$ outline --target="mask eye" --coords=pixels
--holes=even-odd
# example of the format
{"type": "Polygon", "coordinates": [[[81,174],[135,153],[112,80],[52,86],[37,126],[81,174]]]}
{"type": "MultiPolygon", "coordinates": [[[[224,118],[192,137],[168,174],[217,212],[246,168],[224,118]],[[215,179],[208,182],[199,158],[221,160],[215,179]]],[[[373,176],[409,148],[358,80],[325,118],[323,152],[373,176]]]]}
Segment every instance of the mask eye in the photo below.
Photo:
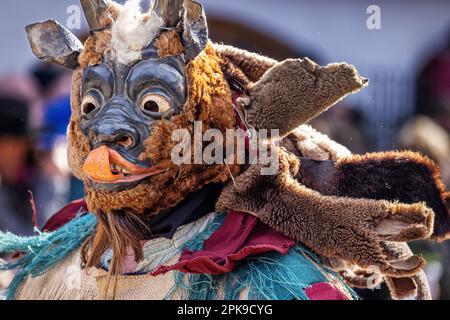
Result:
{"type": "Polygon", "coordinates": [[[168,100],[164,97],[160,95],[156,94],[147,94],[142,97],[140,104],[140,107],[145,111],[152,113],[164,113],[168,112],[171,108],[171,106],[168,100]]]}
{"type": "Polygon", "coordinates": [[[97,109],[100,105],[98,101],[95,97],[91,95],[87,95],[82,101],[81,110],[82,115],[88,115],[97,109]]]}

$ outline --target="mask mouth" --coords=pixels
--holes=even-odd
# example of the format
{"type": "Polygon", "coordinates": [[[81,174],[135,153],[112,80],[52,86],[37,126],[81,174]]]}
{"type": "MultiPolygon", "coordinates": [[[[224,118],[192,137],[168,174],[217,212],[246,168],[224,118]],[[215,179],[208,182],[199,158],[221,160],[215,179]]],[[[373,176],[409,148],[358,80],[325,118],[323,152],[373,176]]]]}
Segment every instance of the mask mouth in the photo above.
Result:
{"type": "Polygon", "coordinates": [[[127,160],[118,152],[104,145],[91,151],[84,163],[82,170],[89,180],[97,184],[113,185],[118,184],[128,184],[135,183],[152,176],[166,172],[168,170],[160,166],[154,166],[146,168],[134,164],[127,160]]]}

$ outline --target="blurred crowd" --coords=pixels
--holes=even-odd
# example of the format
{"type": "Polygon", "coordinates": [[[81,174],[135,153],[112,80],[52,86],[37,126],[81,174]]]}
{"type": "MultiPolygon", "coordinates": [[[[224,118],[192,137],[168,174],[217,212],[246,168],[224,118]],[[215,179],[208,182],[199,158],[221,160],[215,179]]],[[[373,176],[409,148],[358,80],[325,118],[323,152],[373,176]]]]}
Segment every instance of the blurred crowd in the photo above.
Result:
{"type": "MultiPolygon", "coordinates": [[[[22,235],[30,235],[34,233],[33,217],[36,213],[38,225],[42,226],[49,217],[70,201],[83,197],[83,187],[81,182],[72,177],[68,168],[66,156],[66,131],[70,116],[70,91],[71,73],[45,63],[40,63],[27,74],[3,76],[0,81],[0,230],[13,232],[22,235]]],[[[450,104],[450,39],[448,46],[434,56],[417,77],[416,113],[405,123],[399,123],[394,139],[393,149],[408,149],[420,152],[428,156],[439,164],[444,182],[450,187],[450,104]]],[[[313,126],[349,148],[353,153],[364,153],[369,151],[370,141],[365,128],[366,117],[354,108],[342,104],[327,112],[312,122],[313,126]]],[[[425,254],[430,262],[427,272],[435,298],[450,298],[450,245],[436,247],[428,243],[418,243],[414,248],[425,254]]]]}
{"type": "Polygon", "coordinates": [[[37,215],[37,222],[42,225],[50,216],[72,199],[83,196],[83,190],[79,183],[71,177],[66,161],[66,131],[70,116],[70,89],[71,75],[64,70],[47,64],[40,64],[27,75],[9,75],[0,79],[0,203],[1,210],[0,219],[0,230],[13,232],[22,235],[30,235],[34,234],[33,216],[37,215]]]}

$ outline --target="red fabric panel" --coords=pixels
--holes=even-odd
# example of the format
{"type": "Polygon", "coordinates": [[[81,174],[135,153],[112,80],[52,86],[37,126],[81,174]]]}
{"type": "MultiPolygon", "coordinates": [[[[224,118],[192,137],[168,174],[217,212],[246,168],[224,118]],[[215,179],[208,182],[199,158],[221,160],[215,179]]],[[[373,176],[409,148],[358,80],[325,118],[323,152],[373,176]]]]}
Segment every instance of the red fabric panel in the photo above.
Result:
{"type": "Polygon", "coordinates": [[[231,272],[234,268],[237,262],[251,256],[273,251],[277,252],[281,254],[286,254],[290,248],[294,246],[295,242],[265,225],[252,215],[240,212],[230,211],[225,219],[224,223],[219,228],[204,244],[204,250],[194,252],[188,251],[184,252],[180,259],[179,263],[173,266],[162,266],[151,274],[155,276],[176,270],[192,274],[210,274],[217,275],[231,272]]]}
{"type": "Polygon", "coordinates": [[[350,300],[347,296],[334,286],[329,283],[322,282],[314,284],[305,290],[306,294],[310,300],[350,300]]]}
{"type": "Polygon", "coordinates": [[[52,232],[57,230],[75,218],[78,214],[87,212],[87,205],[84,199],[80,199],[71,203],[52,216],[49,220],[45,225],[43,229],[44,232],[52,232]]]}

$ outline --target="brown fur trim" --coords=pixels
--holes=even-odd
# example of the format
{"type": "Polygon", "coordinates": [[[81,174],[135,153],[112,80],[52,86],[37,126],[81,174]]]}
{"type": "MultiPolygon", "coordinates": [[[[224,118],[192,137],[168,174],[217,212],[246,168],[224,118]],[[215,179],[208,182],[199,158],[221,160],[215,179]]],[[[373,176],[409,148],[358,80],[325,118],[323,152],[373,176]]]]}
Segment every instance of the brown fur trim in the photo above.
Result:
{"type": "Polygon", "coordinates": [[[399,277],[401,278],[386,277],[385,281],[387,285],[391,295],[393,299],[399,300],[414,297],[418,300],[432,300],[432,298],[427,278],[424,271],[420,270],[416,275],[409,277],[399,277]]]}
{"type": "MultiPolygon", "coordinates": [[[[343,160],[349,165],[363,167],[368,171],[364,171],[360,168],[359,175],[366,184],[355,183],[354,177],[345,181],[346,189],[339,192],[339,196],[346,196],[361,197],[375,199],[385,199],[387,196],[375,197],[372,193],[378,192],[375,181],[380,178],[384,181],[383,186],[388,185],[389,192],[395,192],[396,188],[392,186],[390,180],[396,178],[386,173],[376,171],[375,168],[384,168],[383,160],[385,155],[372,155],[373,158],[377,158],[381,161],[375,163],[369,159],[370,157],[366,155],[361,161],[361,156],[350,157],[343,160]],[[358,159],[353,164],[352,158],[358,159]]],[[[334,161],[322,161],[318,162],[307,159],[301,159],[300,171],[298,177],[303,184],[315,190],[319,191],[323,194],[333,195],[337,195],[341,178],[336,179],[336,174],[340,168],[336,166],[334,161]]],[[[417,274],[411,276],[411,278],[405,279],[399,282],[389,279],[389,288],[393,297],[399,299],[411,296],[416,293],[419,299],[427,299],[429,290],[426,278],[417,280],[422,284],[416,288],[413,277],[420,277],[421,269],[417,269],[417,274]],[[395,285],[400,286],[408,281],[413,287],[412,291],[405,290],[405,287],[396,289],[395,285]]],[[[406,243],[380,242],[383,253],[388,261],[395,261],[402,263],[410,259],[408,263],[424,263],[423,259],[419,258],[411,258],[413,254],[406,243]]],[[[344,270],[343,275],[347,281],[353,286],[360,287],[367,284],[368,278],[354,274],[351,267],[344,270]]],[[[292,143],[291,139],[283,139],[284,145],[294,154],[299,157],[298,151],[292,143]],[[288,141],[291,141],[291,145],[289,145],[288,141]]],[[[423,198],[409,199],[403,198],[403,202],[411,203],[423,201],[423,198]]],[[[430,188],[427,183],[413,183],[427,190],[430,188]]],[[[404,168],[398,168],[392,169],[397,172],[400,170],[399,176],[406,174],[404,168]]],[[[410,166],[410,164],[402,162],[401,167],[410,166]]],[[[420,170],[410,169],[416,174],[420,174],[420,170]]],[[[405,154],[399,157],[400,159],[411,155],[405,154]]],[[[397,197],[389,197],[389,199],[397,200],[397,197]]],[[[429,173],[424,176],[430,177],[429,173]]],[[[443,194],[445,199],[447,194],[443,194]]],[[[390,227],[394,227],[393,223],[390,227]]]]}
{"type": "Polygon", "coordinates": [[[347,95],[358,91],[367,85],[367,80],[360,77],[354,67],[346,64],[332,64],[325,67],[321,67],[308,59],[290,59],[277,64],[265,74],[262,78],[250,91],[250,105],[247,110],[248,122],[257,129],[278,129],[281,136],[285,136],[302,124],[306,123],[331,107],[347,95]]]}
{"type": "Polygon", "coordinates": [[[158,55],[162,58],[169,56],[175,56],[180,55],[184,52],[184,48],[179,35],[176,30],[168,30],[170,31],[163,32],[158,38],[155,43],[155,45],[158,50],[158,55]]]}
{"type": "Polygon", "coordinates": [[[433,222],[433,212],[422,204],[407,205],[392,202],[324,196],[301,185],[294,178],[298,170],[299,163],[295,156],[290,156],[280,152],[280,173],[276,176],[261,176],[259,166],[253,166],[236,179],[236,185],[227,186],[217,204],[217,210],[232,209],[255,214],[264,222],[278,231],[307,246],[319,254],[326,256],[337,257],[362,267],[379,266],[383,273],[398,276],[414,275],[425,263],[418,256],[404,261],[388,261],[379,245],[379,240],[398,241],[407,241],[429,237],[431,230],[430,226],[433,222]],[[385,232],[384,228],[391,223],[398,223],[401,227],[393,232],[385,232]]]}
{"type": "Polygon", "coordinates": [[[245,75],[253,82],[257,81],[271,68],[278,62],[273,59],[266,57],[244,50],[229,46],[217,44],[214,44],[214,48],[221,56],[225,57],[244,72],[245,75]]]}
{"type": "Polygon", "coordinates": [[[71,101],[71,107],[72,111],[71,118],[68,129],[68,164],[74,176],[81,180],[85,180],[84,174],[82,171],[83,162],[91,150],[91,148],[88,140],[81,130],[80,128],[81,114],[81,103],[82,99],[81,94],[81,90],[83,70],[79,69],[74,72],[72,80],[71,101]]]}
{"type": "Polygon", "coordinates": [[[414,255],[413,254],[413,253],[409,247],[406,243],[402,243],[390,242],[383,241],[379,243],[381,247],[384,255],[390,260],[394,261],[395,260],[404,260],[414,255]]]}
{"type": "Polygon", "coordinates": [[[413,152],[407,151],[405,152],[388,152],[353,156],[339,160],[337,166],[336,184],[337,188],[336,195],[357,198],[365,198],[378,200],[399,201],[403,203],[413,203],[424,202],[434,211],[435,217],[434,229],[432,239],[438,241],[442,241],[450,237],[450,223],[449,208],[446,202],[446,190],[441,178],[439,169],[435,163],[428,158],[413,152]]]}
{"type": "Polygon", "coordinates": [[[446,192],[445,194],[444,192],[444,199],[447,205],[447,207],[449,207],[450,209],[450,192],[446,192]]]}
{"type": "Polygon", "coordinates": [[[99,19],[100,24],[103,28],[107,28],[111,26],[112,25],[114,21],[116,21],[119,14],[123,7],[123,5],[113,1],[111,1],[107,8],[100,17],[100,21],[99,19]]]}
{"type": "Polygon", "coordinates": [[[102,62],[105,51],[110,47],[111,37],[111,30],[105,30],[94,33],[93,35],[89,36],[85,43],[83,52],[79,55],[78,62],[81,68],[86,68],[90,65],[96,65],[102,62]]]}
{"type": "Polygon", "coordinates": [[[412,277],[417,287],[417,300],[432,300],[431,292],[425,272],[422,269],[419,273],[412,277]]]}
{"type": "MultiPolygon", "coordinates": [[[[409,297],[416,296],[418,300],[431,300],[430,289],[425,275],[422,268],[417,270],[417,272],[409,277],[405,278],[396,278],[386,277],[386,282],[391,295],[394,299],[404,299],[409,297]]],[[[383,252],[390,261],[406,261],[414,256],[408,245],[405,243],[383,242],[379,243],[383,247],[383,252]]]]}

